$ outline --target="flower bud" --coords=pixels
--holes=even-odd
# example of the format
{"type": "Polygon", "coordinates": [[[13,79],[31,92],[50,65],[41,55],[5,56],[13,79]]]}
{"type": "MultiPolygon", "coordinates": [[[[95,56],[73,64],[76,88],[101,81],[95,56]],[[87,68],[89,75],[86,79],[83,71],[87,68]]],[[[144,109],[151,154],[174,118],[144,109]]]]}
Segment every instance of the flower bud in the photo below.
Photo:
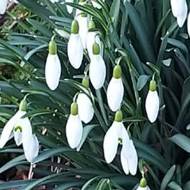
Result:
{"type": "Polygon", "coordinates": [[[49,43],[49,54],[54,55],[58,54],[57,53],[57,45],[55,41],[53,40],[52,39],[49,43]]]}
{"type": "Polygon", "coordinates": [[[115,117],[114,121],[121,122],[122,122],[123,118],[123,114],[121,110],[118,110],[115,115],[115,117]]]}
{"type": "Polygon", "coordinates": [[[151,91],[156,91],[156,81],[155,80],[151,80],[150,82],[149,89],[151,91]]]}
{"type": "Polygon", "coordinates": [[[88,29],[90,30],[95,29],[96,25],[95,27],[95,24],[93,20],[90,20],[89,23],[88,29]]]}
{"type": "Polygon", "coordinates": [[[122,72],[120,65],[116,65],[114,68],[113,73],[113,77],[117,79],[121,78],[122,72]]]}
{"type": "Polygon", "coordinates": [[[71,26],[71,33],[74,34],[78,34],[79,32],[79,25],[77,20],[73,20],[71,26]]]}
{"type": "Polygon", "coordinates": [[[74,102],[71,104],[70,113],[75,116],[76,115],[78,115],[78,104],[75,102],[74,102]]]}
{"type": "Polygon", "coordinates": [[[93,54],[95,55],[99,55],[100,53],[100,48],[99,44],[95,43],[93,45],[93,54]]]}
{"type": "Polygon", "coordinates": [[[26,111],[27,107],[27,102],[25,98],[20,102],[19,109],[21,111],[26,111]]]}

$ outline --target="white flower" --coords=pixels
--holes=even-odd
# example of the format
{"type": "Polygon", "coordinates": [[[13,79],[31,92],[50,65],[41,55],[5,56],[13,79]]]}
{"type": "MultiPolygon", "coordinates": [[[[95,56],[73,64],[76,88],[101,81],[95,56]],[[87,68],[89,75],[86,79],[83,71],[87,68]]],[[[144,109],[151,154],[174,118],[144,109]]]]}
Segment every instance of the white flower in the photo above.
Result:
{"type": "MultiPolygon", "coordinates": [[[[69,14],[70,12],[70,15],[73,11],[73,7],[72,7],[68,5],[66,5],[66,7],[69,14]]],[[[73,3],[75,1],[73,0],[65,0],[65,2],[73,3]]]]}
{"type": "Polygon", "coordinates": [[[61,64],[59,58],[57,54],[53,55],[52,54],[48,54],[47,61],[46,59],[45,74],[46,82],[48,86],[51,90],[55,90],[58,86],[59,85],[59,81],[61,74],[61,64]]]}
{"type": "Polygon", "coordinates": [[[81,13],[77,18],[77,19],[79,26],[79,34],[82,42],[83,48],[84,49],[86,49],[86,45],[88,30],[88,18],[86,14],[85,13],[81,13]]]}
{"type": "Polygon", "coordinates": [[[158,116],[159,108],[159,98],[158,94],[156,90],[156,83],[153,79],[150,83],[150,89],[146,98],[145,105],[146,111],[148,118],[151,123],[155,122],[158,116]]]}
{"type": "Polygon", "coordinates": [[[89,123],[92,119],[94,115],[94,109],[91,101],[88,96],[84,93],[80,93],[77,98],[78,109],[78,113],[81,120],[85,123],[89,123]]]}
{"type": "MultiPolygon", "coordinates": [[[[96,8],[101,9],[101,5],[96,2],[92,0],[92,5],[96,8]]],[[[101,0],[104,2],[105,2],[105,0],[101,0]]]]}
{"type": "Polygon", "coordinates": [[[177,19],[177,22],[179,27],[182,27],[186,19],[187,15],[187,8],[188,10],[186,0],[170,0],[171,4],[172,14],[173,12],[174,17],[178,18],[177,19]]]}
{"type": "Polygon", "coordinates": [[[0,14],[4,14],[6,10],[8,0],[1,0],[0,10],[0,14]]]}
{"type": "Polygon", "coordinates": [[[29,162],[32,162],[34,158],[38,155],[39,147],[39,143],[36,136],[32,132],[32,127],[28,117],[22,118],[26,113],[25,108],[23,110],[22,108],[23,104],[22,106],[22,102],[24,105],[26,108],[26,103],[24,101],[26,100],[23,100],[20,105],[21,106],[14,116],[7,122],[2,132],[0,140],[0,148],[3,148],[9,139],[13,137],[13,133],[14,134],[14,138],[16,143],[18,146],[22,144],[23,144],[24,153],[26,158],[29,162]]]}
{"type": "Polygon", "coordinates": [[[121,157],[121,161],[122,167],[124,171],[127,175],[130,173],[133,175],[135,175],[137,171],[138,159],[135,147],[134,146],[133,141],[129,139],[128,133],[125,128],[122,122],[122,121],[116,119],[117,118],[117,114],[122,111],[118,111],[117,113],[116,111],[116,115],[115,120],[112,125],[108,130],[104,138],[103,146],[105,159],[107,163],[111,163],[115,157],[117,152],[119,142],[120,143],[122,144],[121,154],[120,157],[121,157]]]}
{"type": "Polygon", "coordinates": [[[189,12],[187,20],[187,29],[189,37],[190,37],[190,12],[189,12]]]}
{"type": "Polygon", "coordinates": [[[73,149],[77,147],[78,147],[79,144],[82,138],[83,130],[82,122],[81,121],[78,114],[78,107],[77,103],[72,103],[71,106],[71,115],[70,113],[69,117],[67,121],[66,128],[66,135],[69,146],[73,149]]]}
{"type": "Polygon", "coordinates": [[[72,23],[71,30],[71,34],[69,39],[67,48],[68,56],[70,62],[72,66],[76,69],[77,69],[81,66],[83,57],[83,48],[81,39],[78,32],[79,30],[78,22],[75,19],[72,23]]]}
{"type": "Polygon", "coordinates": [[[89,68],[89,74],[91,82],[93,86],[96,90],[100,89],[103,85],[105,80],[106,74],[106,70],[105,63],[101,55],[100,54],[100,48],[98,44],[96,42],[93,46],[93,51],[94,51],[92,56],[91,59],[90,65],[89,68]]]}
{"type": "Polygon", "coordinates": [[[123,83],[121,77],[121,68],[118,64],[114,69],[113,76],[108,86],[107,91],[107,98],[108,104],[111,110],[115,112],[116,111],[118,110],[120,106],[123,99],[124,92],[124,88],[123,83]]]}

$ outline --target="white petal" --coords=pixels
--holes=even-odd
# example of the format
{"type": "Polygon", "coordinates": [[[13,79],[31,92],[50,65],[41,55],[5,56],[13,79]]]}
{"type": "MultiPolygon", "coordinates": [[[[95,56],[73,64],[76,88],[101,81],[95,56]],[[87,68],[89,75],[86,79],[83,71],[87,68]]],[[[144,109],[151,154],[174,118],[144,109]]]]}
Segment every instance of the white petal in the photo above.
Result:
{"type": "Polygon", "coordinates": [[[93,55],[93,57],[91,59],[89,70],[89,74],[91,82],[93,86],[96,90],[100,89],[103,85],[105,80],[106,74],[106,70],[105,63],[102,57],[100,56],[102,55],[93,55]]]}
{"type": "Polygon", "coordinates": [[[84,17],[80,15],[77,17],[77,19],[79,26],[79,34],[82,42],[83,48],[84,49],[86,49],[86,43],[88,31],[88,17],[84,17]]]}
{"type": "Polygon", "coordinates": [[[123,83],[121,79],[122,78],[117,79],[113,77],[110,82],[108,86],[107,93],[107,98],[108,104],[111,110],[115,112],[116,111],[118,110],[120,106],[123,99],[124,91],[123,83]]]}
{"type": "Polygon", "coordinates": [[[67,53],[68,51],[68,57],[71,64],[75,69],[77,69],[81,66],[83,57],[83,49],[82,42],[80,38],[79,34],[71,34],[68,42],[67,53]]]}
{"type": "Polygon", "coordinates": [[[33,140],[32,127],[30,122],[28,118],[23,118],[25,119],[20,119],[20,125],[22,128],[22,129],[23,147],[26,159],[30,162],[33,161],[30,158],[30,150],[33,145],[33,140]]]}
{"type": "Polygon", "coordinates": [[[129,173],[129,165],[128,160],[124,155],[123,146],[122,148],[120,157],[121,159],[121,163],[123,170],[127,176],[129,173]]]}
{"type": "Polygon", "coordinates": [[[94,109],[91,101],[87,95],[83,93],[80,93],[78,96],[77,100],[78,108],[78,113],[80,118],[83,122],[87,123],[91,121],[94,115],[94,109]]]}
{"type": "MultiPolygon", "coordinates": [[[[73,11],[73,7],[72,7],[68,5],[66,5],[66,7],[69,14],[70,12],[70,15],[73,11]]],[[[75,1],[71,0],[65,0],[65,2],[73,3],[75,1]]]]}
{"type": "Polygon", "coordinates": [[[148,118],[152,123],[156,121],[158,115],[159,109],[159,98],[157,92],[158,91],[149,91],[146,99],[145,105],[146,111],[148,118]]]}
{"type": "Polygon", "coordinates": [[[21,111],[17,111],[15,115],[7,122],[1,134],[0,143],[0,148],[3,148],[6,143],[10,138],[11,135],[14,127],[17,122],[18,118],[22,117],[26,112],[21,111]]]}
{"type": "MultiPolygon", "coordinates": [[[[101,5],[94,1],[92,1],[92,5],[96,8],[101,9],[101,5]]],[[[104,2],[105,2],[105,0],[101,0],[104,2]]]]}
{"type": "Polygon", "coordinates": [[[144,187],[140,187],[140,186],[136,189],[139,190],[150,190],[150,188],[148,186],[144,187]]]}
{"type": "Polygon", "coordinates": [[[91,58],[93,55],[92,48],[93,50],[93,44],[96,42],[100,47],[100,51],[103,58],[103,51],[102,44],[98,35],[97,36],[97,32],[91,31],[89,33],[88,31],[87,38],[87,43],[86,41],[87,45],[87,48],[90,59],[91,59],[91,58]]]}
{"type": "Polygon", "coordinates": [[[179,27],[182,27],[186,19],[187,15],[187,5],[186,0],[171,0],[171,7],[173,15],[177,18],[177,20],[179,27]]]}
{"type": "Polygon", "coordinates": [[[8,0],[1,0],[0,7],[0,14],[4,14],[6,10],[8,0]]]}
{"type": "Polygon", "coordinates": [[[71,148],[76,148],[79,144],[81,140],[83,132],[83,128],[82,123],[78,115],[70,115],[67,122],[66,127],[66,135],[68,143],[71,148]]]}
{"type": "Polygon", "coordinates": [[[25,156],[28,162],[32,163],[34,159],[38,156],[39,148],[39,143],[37,138],[35,134],[31,135],[30,136],[30,147],[29,147],[26,149],[24,149],[25,156]]]}
{"type": "Polygon", "coordinates": [[[104,138],[103,146],[104,152],[104,156],[107,163],[111,163],[115,157],[116,155],[119,142],[118,139],[119,139],[119,135],[121,128],[122,123],[120,122],[116,122],[114,121],[112,125],[108,130],[106,133],[105,137],[104,138]]]}
{"type": "Polygon", "coordinates": [[[52,3],[59,2],[59,0],[50,0],[52,3]]]}
{"type": "Polygon", "coordinates": [[[187,29],[189,37],[190,37],[190,13],[188,14],[187,23],[187,29]]]}
{"type": "Polygon", "coordinates": [[[20,146],[22,143],[22,133],[19,129],[16,131],[14,131],[14,139],[17,146],[20,146]]]}
{"type": "Polygon", "coordinates": [[[60,61],[58,55],[54,55],[48,54],[47,61],[46,59],[45,74],[46,82],[48,86],[51,90],[55,90],[58,87],[59,81],[61,74],[61,66],[60,61]]]}

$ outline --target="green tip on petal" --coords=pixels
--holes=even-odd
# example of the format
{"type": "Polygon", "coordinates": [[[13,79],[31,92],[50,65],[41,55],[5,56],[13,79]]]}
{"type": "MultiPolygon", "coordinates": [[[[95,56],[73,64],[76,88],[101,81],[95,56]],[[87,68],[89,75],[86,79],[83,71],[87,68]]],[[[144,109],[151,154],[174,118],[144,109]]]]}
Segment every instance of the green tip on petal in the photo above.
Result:
{"type": "Polygon", "coordinates": [[[99,44],[95,43],[93,45],[93,54],[95,55],[99,55],[100,53],[100,48],[99,44]]]}
{"type": "Polygon", "coordinates": [[[82,81],[82,85],[87,88],[89,88],[89,78],[86,76],[85,76],[82,81]]]}
{"type": "Polygon", "coordinates": [[[113,73],[113,77],[117,79],[121,78],[122,72],[121,66],[120,65],[116,65],[114,68],[113,73]]]}
{"type": "Polygon", "coordinates": [[[22,131],[22,127],[20,126],[18,126],[14,128],[15,133],[18,129],[21,133],[22,131]]]}
{"type": "Polygon", "coordinates": [[[85,13],[81,13],[81,17],[87,17],[87,14],[85,13]]]}
{"type": "Polygon", "coordinates": [[[95,27],[95,24],[93,20],[90,20],[89,23],[89,30],[95,29],[96,25],[95,27]]]}
{"type": "Polygon", "coordinates": [[[147,186],[147,182],[145,178],[142,178],[140,181],[140,187],[146,187],[147,186]]]}
{"type": "Polygon", "coordinates": [[[57,45],[55,41],[53,40],[52,39],[49,43],[49,54],[53,55],[57,54],[57,45]]]}
{"type": "Polygon", "coordinates": [[[79,32],[79,25],[77,20],[73,20],[71,26],[71,33],[74,34],[78,34],[79,32]]]}
{"type": "Polygon", "coordinates": [[[20,102],[19,109],[21,111],[26,111],[27,107],[27,103],[26,99],[24,99],[20,102]]]}
{"type": "Polygon", "coordinates": [[[156,91],[156,81],[155,80],[151,80],[150,82],[149,89],[151,91],[156,91]]]}
{"type": "Polygon", "coordinates": [[[80,2],[85,2],[87,0],[80,0],[80,2]]]}
{"type": "Polygon", "coordinates": [[[115,115],[115,117],[114,121],[121,122],[122,122],[123,118],[123,114],[121,110],[118,110],[115,115]]]}
{"type": "Polygon", "coordinates": [[[72,115],[78,115],[78,104],[75,102],[74,101],[71,105],[70,112],[72,115]]]}

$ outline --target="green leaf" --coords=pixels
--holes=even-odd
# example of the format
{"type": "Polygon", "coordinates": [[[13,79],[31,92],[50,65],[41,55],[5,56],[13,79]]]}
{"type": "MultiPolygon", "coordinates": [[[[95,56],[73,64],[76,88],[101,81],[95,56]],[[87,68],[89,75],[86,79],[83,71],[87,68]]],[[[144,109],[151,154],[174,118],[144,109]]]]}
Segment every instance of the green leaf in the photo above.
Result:
{"type": "Polygon", "coordinates": [[[140,75],[140,77],[138,79],[137,83],[137,87],[138,91],[141,91],[144,87],[150,78],[150,76],[146,75],[140,75]]]}
{"type": "Polygon", "coordinates": [[[116,28],[118,23],[119,14],[120,10],[120,1],[118,0],[114,0],[112,3],[110,10],[110,15],[112,16],[112,20],[114,24],[115,29],[116,28]]]}

